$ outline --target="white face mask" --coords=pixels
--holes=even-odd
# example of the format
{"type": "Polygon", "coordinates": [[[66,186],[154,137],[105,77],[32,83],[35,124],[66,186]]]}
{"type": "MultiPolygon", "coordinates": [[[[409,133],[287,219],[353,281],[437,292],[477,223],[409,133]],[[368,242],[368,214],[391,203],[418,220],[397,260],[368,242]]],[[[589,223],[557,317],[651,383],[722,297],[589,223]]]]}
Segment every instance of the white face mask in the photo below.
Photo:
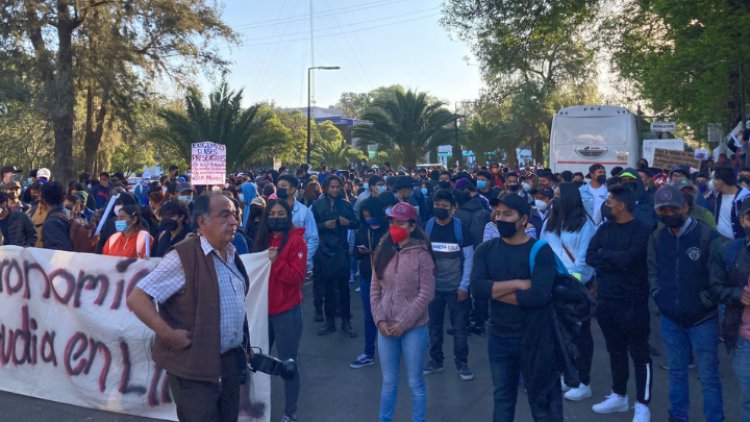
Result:
{"type": "MultiPolygon", "coordinates": [[[[70,218],[72,214],[72,211],[70,209],[66,208],[64,208],[63,211],[66,216],[66,217],[70,218]]],[[[0,208],[0,213],[2,213],[2,211],[0,208]]]]}
{"type": "Polygon", "coordinates": [[[168,189],[166,186],[162,186],[162,190],[163,194],[166,194],[168,189]]]}
{"type": "Polygon", "coordinates": [[[224,189],[228,189],[230,185],[228,184],[230,183],[225,183],[224,185],[224,189]]]}
{"type": "Polygon", "coordinates": [[[532,190],[532,186],[529,183],[525,182],[522,185],[524,191],[526,192],[530,192],[532,190]]]}
{"type": "Polygon", "coordinates": [[[192,199],[192,196],[190,195],[180,195],[179,197],[178,195],[178,200],[182,203],[186,205],[190,203],[192,199]]]}
{"type": "Polygon", "coordinates": [[[220,187],[218,187],[214,186],[213,188],[212,186],[212,192],[215,193],[221,193],[222,191],[220,187]]]}
{"type": "Polygon", "coordinates": [[[707,183],[710,192],[714,192],[716,189],[714,182],[714,179],[712,179],[707,183]]]}
{"type": "Polygon", "coordinates": [[[244,202],[245,198],[244,199],[244,194],[240,193],[239,195],[238,193],[238,199],[240,202],[244,202]]]}
{"type": "Polygon", "coordinates": [[[537,199],[535,201],[535,207],[538,211],[543,212],[547,210],[547,203],[541,200],[537,199]]]}

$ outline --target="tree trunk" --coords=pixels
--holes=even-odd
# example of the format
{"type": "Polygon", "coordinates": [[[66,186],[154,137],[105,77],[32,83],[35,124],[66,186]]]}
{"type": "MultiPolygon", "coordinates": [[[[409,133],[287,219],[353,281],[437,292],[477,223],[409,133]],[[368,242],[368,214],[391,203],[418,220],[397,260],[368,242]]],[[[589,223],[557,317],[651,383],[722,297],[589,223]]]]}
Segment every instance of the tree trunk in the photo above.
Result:
{"type": "Polygon", "coordinates": [[[94,174],[97,157],[103,134],[104,125],[107,114],[107,104],[109,100],[109,91],[105,89],[99,104],[99,108],[97,111],[94,104],[95,100],[92,87],[90,85],[87,90],[86,109],[86,119],[84,143],[85,148],[85,171],[90,174],[94,174]]]}
{"type": "Polygon", "coordinates": [[[72,33],[78,24],[71,19],[69,12],[69,4],[64,1],[58,1],[58,23],[57,27],[58,43],[58,53],[56,63],[56,76],[54,80],[54,92],[48,92],[47,95],[56,95],[56,101],[53,105],[53,111],[52,122],[54,127],[55,141],[55,148],[54,155],[55,159],[53,177],[66,184],[74,178],[73,160],[73,139],[75,96],[73,68],[72,33]]]}

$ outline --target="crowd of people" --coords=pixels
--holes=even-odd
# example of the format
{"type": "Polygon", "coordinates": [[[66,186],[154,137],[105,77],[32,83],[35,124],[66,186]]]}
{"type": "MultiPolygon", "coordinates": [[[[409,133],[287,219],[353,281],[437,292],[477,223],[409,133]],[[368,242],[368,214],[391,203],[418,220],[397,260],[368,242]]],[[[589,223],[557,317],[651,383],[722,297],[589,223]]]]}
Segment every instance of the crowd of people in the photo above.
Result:
{"type": "MultiPolygon", "coordinates": [[[[192,186],[189,174],[172,165],[166,175],[128,179],[121,173],[82,174],[76,181],[63,186],[44,168],[32,171],[23,185],[16,167],[1,169],[0,230],[3,244],[138,258],[165,257],[154,271],[139,283],[127,303],[156,334],[154,360],[167,369],[180,420],[232,420],[240,380],[230,368],[251,353],[242,308],[244,269],[237,255],[266,249],[272,264],[268,293],[269,337],[279,359],[297,359],[302,335],[302,284],[312,278],[317,335],[330,335],[338,330],[352,339],[363,333],[363,351],[349,363],[353,370],[380,363],[382,378],[379,421],[393,421],[403,360],[412,397],[412,421],[425,421],[427,402],[425,377],[445,371],[444,334],[452,335],[454,371],[465,382],[475,377],[468,363],[468,334],[485,335],[494,391],[493,422],[513,421],[519,387],[527,388],[529,405],[535,421],[563,421],[563,401],[582,401],[591,397],[591,365],[594,353],[607,353],[610,362],[611,394],[591,406],[597,415],[632,411],[627,388],[632,360],[635,380],[633,422],[649,421],[653,373],[650,344],[650,299],[658,310],[669,375],[669,411],[669,421],[687,421],[690,408],[688,367],[697,365],[703,393],[703,413],[708,421],[724,421],[724,404],[717,354],[721,341],[733,355],[733,369],[741,386],[741,420],[750,422],[750,344],[750,169],[711,164],[703,172],[677,167],[664,172],[641,160],[636,168],[610,168],[592,164],[587,174],[505,166],[497,163],[471,171],[369,166],[365,160],[342,170],[299,168],[231,174],[223,185],[192,186]],[[595,318],[606,340],[606,351],[594,349],[590,317],[579,321],[570,341],[575,351],[572,361],[550,362],[550,369],[528,364],[536,349],[557,342],[544,331],[532,328],[556,306],[554,290],[560,273],[575,277],[596,304],[595,318]],[[359,293],[364,310],[363,326],[351,325],[351,289],[359,293]],[[215,278],[213,288],[197,281],[215,278]],[[575,382],[562,374],[573,368],[575,382]],[[213,405],[198,409],[208,399],[213,405]]],[[[285,381],[284,422],[295,421],[301,382],[299,374],[285,381]]]]}

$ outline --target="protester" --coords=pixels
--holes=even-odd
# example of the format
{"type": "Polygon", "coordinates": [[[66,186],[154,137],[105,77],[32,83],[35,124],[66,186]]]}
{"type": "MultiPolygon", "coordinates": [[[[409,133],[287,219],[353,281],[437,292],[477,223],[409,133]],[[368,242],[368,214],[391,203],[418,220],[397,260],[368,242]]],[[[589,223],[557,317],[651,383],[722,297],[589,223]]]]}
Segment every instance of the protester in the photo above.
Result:
{"type": "Polygon", "coordinates": [[[358,355],[356,359],[349,364],[352,369],[357,369],[375,364],[375,345],[377,333],[370,304],[370,298],[372,274],[372,256],[382,238],[388,234],[388,222],[386,221],[385,208],[381,201],[376,197],[371,197],[360,201],[360,225],[355,236],[355,258],[359,260],[360,266],[359,287],[363,306],[364,338],[364,350],[363,354],[358,355]]]}
{"type": "Polygon", "coordinates": [[[712,245],[709,264],[710,270],[710,284],[722,286],[717,299],[727,307],[721,324],[721,330],[727,351],[734,354],[732,365],[735,375],[739,382],[741,393],[740,400],[741,418],[743,422],[750,421],[750,353],[750,247],[746,239],[750,239],[750,198],[746,198],[742,203],[741,214],[739,220],[747,237],[723,244],[715,241],[712,245]]]}
{"type": "Polygon", "coordinates": [[[721,237],[717,231],[689,216],[689,205],[682,193],[676,186],[664,185],[656,192],[654,207],[664,227],[653,233],[648,244],[648,272],[654,301],[659,309],[661,322],[661,332],[668,361],[669,381],[670,419],[679,422],[688,420],[690,405],[688,367],[693,356],[697,365],[703,392],[703,413],[707,421],[724,421],[722,390],[718,369],[719,324],[716,299],[721,288],[721,283],[710,284],[708,260],[712,243],[721,237]]]}
{"type": "Polygon", "coordinates": [[[474,247],[469,226],[454,215],[456,204],[455,198],[446,189],[434,193],[433,202],[435,216],[426,223],[426,232],[431,243],[433,258],[436,264],[434,297],[429,307],[430,360],[425,367],[424,374],[429,375],[444,371],[443,343],[445,312],[447,308],[453,330],[454,362],[457,372],[461,379],[467,381],[474,379],[474,375],[468,366],[468,335],[469,315],[471,311],[471,302],[469,298],[469,286],[474,247]]]}
{"type": "Polygon", "coordinates": [[[295,199],[298,192],[299,180],[290,174],[286,174],[279,177],[277,195],[279,199],[286,201],[287,205],[292,209],[292,222],[295,227],[304,228],[304,236],[307,247],[307,271],[313,271],[313,258],[318,249],[319,239],[317,225],[312,211],[295,199]]]}
{"type": "MultiPolygon", "coordinates": [[[[530,211],[528,202],[517,195],[510,194],[500,197],[495,221],[500,237],[482,243],[475,252],[471,280],[471,290],[478,300],[491,300],[490,311],[491,330],[488,339],[488,351],[494,389],[494,399],[493,422],[513,421],[514,417],[523,357],[539,344],[524,344],[522,340],[525,334],[527,316],[535,314],[549,305],[551,291],[555,274],[555,263],[552,249],[545,245],[538,252],[533,270],[530,265],[530,252],[535,241],[527,236],[524,231],[530,211]]],[[[534,421],[563,421],[561,385],[557,379],[543,380],[552,385],[551,390],[541,397],[529,397],[529,403],[534,421]]],[[[535,373],[524,373],[524,379],[539,379],[535,373]]],[[[553,338],[541,338],[546,342],[553,343],[553,338]]]]}
{"type": "Polygon", "coordinates": [[[325,305],[325,325],[317,334],[326,335],[336,331],[335,319],[338,314],[342,321],[341,329],[348,336],[355,337],[356,333],[351,326],[349,283],[349,256],[347,236],[347,230],[353,230],[358,228],[359,222],[354,215],[351,204],[339,197],[342,184],[341,178],[335,175],[327,176],[324,184],[325,194],[319,199],[314,202],[311,208],[316,222],[320,239],[319,247],[314,259],[314,289],[315,293],[314,302],[316,317],[321,315],[325,305]]]}
{"type": "Polygon", "coordinates": [[[370,301],[374,320],[378,330],[378,349],[383,377],[380,402],[379,421],[384,422],[393,421],[400,375],[401,357],[403,357],[412,398],[412,422],[422,422],[426,420],[427,392],[423,371],[428,342],[428,306],[435,293],[435,267],[429,242],[424,232],[417,224],[417,210],[409,204],[401,202],[394,206],[390,216],[389,236],[384,236],[375,252],[370,301]]]}
{"type": "Polygon", "coordinates": [[[96,210],[104,209],[110,198],[110,183],[109,174],[106,172],[101,172],[99,176],[99,184],[91,189],[90,193],[94,198],[96,210]]]}
{"type": "MultiPolygon", "coordinates": [[[[282,360],[293,359],[298,362],[298,351],[303,329],[302,306],[302,285],[305,279],[307,264],[307,248],[304,237],[305,227],[295,227],[292,223],[292,208],[285,199],[270,200],[263,217],[257,236],[254,252],[268,250],[268,255],[272,264],[268,288],[268,312],[269,350],[276,344],[277,357],[282,360]]],[[[300,376],[298,371],[293,378],[284,381],[285,400],[283,422],[296,422],[297,403],[300,391],[300,376]]],[[[280,177],[279,184],[286,178],[295,178],[288,174],[280,177]]]]}
{"type": "Polygon", "coordinates": [[[30,204],[24,203],[21,199],[21,194],[22,190],[21,185],[18,181],[11,181],[3,185],[4,192],[7,194],[8,200],[8,208],[12,211],[21,211],[25,214],[30,208],[30,204]]]}
{"type": "Polygon", "coordinates": [[[192,228],[188,220],[188,213],[185,207],[177,201],[167,201],[160,207],[159,212],[160,220],[156,239],[156,243],[153,249],[152,256],[157,257],[163,257],[170,249],[183,240],[192,232],[192,228]]]}
{"type": "Polygon", "coordinates": [[[589,167],[589,172],[587,176],[590,179],[589,183],[580,187],[580,191],[585,210],[588,217],[597,227],[602,221],[601,208],[607,198],[606,175],[604,166],[598,164],[594,164],[589,167]]]}
{"type": "Polygon", "coordinates": [[[357,198],[357,200],[353,207],[356,214],[359,214],[361,206],[364,200],[371,197],[378,197],[379,194],[386,192],[387,188],[384,180],[381,176],[377,175],[371,175],[367,181],[364,185],[364,191],[357,198]]]}
{"type": "MultiPolygon", "coordinates": [[[[561,183],[555,190],[552,209],[548,218],[542,227],[540,239],[546,241],[569,272],[590,288],[590,292],[595,289],[592,280],[594,273],[593,268],[586,263],[586,255],[589,244],[596,230],[592,222],[587,218],[583,205],[580,192],[574,183],[561,183]]],[[[564,398],[573,401],[580,401],[591,396],[590,377],[594,348],[593,338],[591,332],[591,319],[583,321],[580,332],[575,341],[579,354],[576,362],[580,384],[565,392],[564,398]]]]}
{"type": "Polygon", "coordinates": [[[238,421],[240,374],[246,371],[247,355],[253,353],[250,348],[248,327],[245,315],[244,298],[247,293],[249,280],[242,262],[231,244],[238,224],[235,218],[232,202],[223,195],[207,194],[197,197],[194,210],[199,234],[180,243],[166,255],[153,271],[141,279],[128,297],[127,304],[139,319],[156,334],[151,355],[158,366],[166,370],[179,421],[198,422],[209,421],[232,422],[238,421]],[[154,299],[159,305],[158,312],[154,304],[154,299]]]}
{"type": "Polygon", "coordinates": [[[688,178],[683,178],[673,183],[673,185],[681,191],[689,207],[689,217],[695,220],[700,221],[713,229],[716,229],[716,222],[714,216],[710,211],[700,204],[699,198],[703,198],[698,191],[695,185],[688,178]]]}
{"type": "Polygon", "coordinates": [[[717,224],[717,230],[723,236],[729,239],[736,239],[745,237],[745,233],[740,224],[739,219],[740,210],[742,202],[750,193],[750,191],[737,185],[736,175],[733,169],[728,167],[719,167],[714,170],[713,184],[716,192],[716,201],[714,210],[714,214],[717,224]]]}
{"type": "MultiPolygon", "coordinates": [[[[41,191],[41,200],[40,204],[46,207],[46,216],[41,227],[41,239],[43,248],[67,251],[72,251],[72,245],[70,239],[70,225],[69,218],[64,214],[63,204],[65,195],[65,191],[63,187],[59,182],[54,181],[43,184],[41,191]]],[[[35,220],[32,215],[32,222],[35,220]]]]}
{"type": "Polygon", "coordinates": [[[154,242],[153,238],[148,231],[144,229],[139,207],[136,205],[127,205],[119,209],[115,223],[116,232],[109,237],[104,246],[102,252],[103,255],[117,256],[131,258],[149,258],[151,254],[151,250],[154,242]]]}
{"type": "Polygon", "coordinates": [[[1,245],[12,245],[24,247],[33,247],[37,239],[37,234],[30,217],[19,209],[14,210],[10,208],[10,197],[5,193],[0,191],[0,233],[3,239],[1,245]]]}

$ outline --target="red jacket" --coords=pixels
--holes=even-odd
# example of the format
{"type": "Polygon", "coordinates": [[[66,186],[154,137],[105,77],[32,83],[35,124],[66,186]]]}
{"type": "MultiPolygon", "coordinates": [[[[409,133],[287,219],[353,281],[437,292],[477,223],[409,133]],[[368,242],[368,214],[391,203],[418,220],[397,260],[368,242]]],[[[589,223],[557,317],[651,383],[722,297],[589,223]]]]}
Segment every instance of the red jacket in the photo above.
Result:
{"type": "MultiPolygon", "coordinates": [[[[305,228],[294,228],[290,230],[287,242],[279,254],[271,269],[268,292],[268,315],[275,315],[280,314],[296,306],[302,302],[302,286],[305,279],[307,258],[307,246],[304,239],[305,228]]],[[[270,247],[279,247],[281,243],[281,236],[271,237],[270,247]]]]}

